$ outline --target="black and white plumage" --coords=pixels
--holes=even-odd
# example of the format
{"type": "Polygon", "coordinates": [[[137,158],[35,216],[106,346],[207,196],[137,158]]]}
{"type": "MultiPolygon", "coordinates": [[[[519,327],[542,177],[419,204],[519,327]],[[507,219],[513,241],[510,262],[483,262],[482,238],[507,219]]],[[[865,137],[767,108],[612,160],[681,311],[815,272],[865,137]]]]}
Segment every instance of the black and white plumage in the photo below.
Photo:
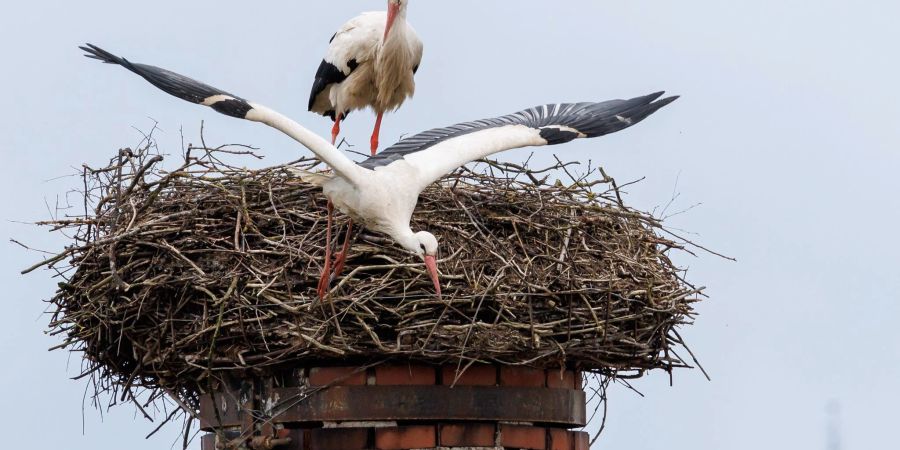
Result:
{"type": "MultiPolygon", "coordinates": [[[[568,142],[578,138],[590,138],[612,133],[628,127],[640,121],[677,98],[670,97],[661,101],[653,102],[664,94],[660,92],[643,97],[627,100],[612,100],[599,103],[550,104],[528,109],[512,114],[495,118],[463,123],[448,127],[434,129],[408,137],[360,164],[364,167],[371,169],[388,165],[411,154],[422,151],[446,141],[473,133],[499,128],[509,127],[511,131],[522,126],[532,130],[539,130],[539,136],[546,142],[533,145],[556,145],[568,142]],[[605,121],[595,119],[599,116],[607,117],[605,121]]],[[[478,160],[483,156],[473,158],[478,160]]]]}
{"type": "Polygon", "coordinates": [[[388,0],[388,11],[363,13],[344,24],[331,39],[325,56],[317,71],[311,90],[308,106],[309,110],[331,118],[335,122],[332,131],[332,143],[336,142],[342,120],[352,111],[372,107],[377,117],[371,140],[372,155],[377,151],[381,123],[384,113],[395,110],[416,91],[414,76],[421,62],[424,46],[415,31],[406,21],[408,0],[388,0]]]}
{"type": "Polygon", "coordinates": [[[246,100],[176,73],[158,67],[132,63],[124,58],[119,57],[91,44],[79,48],[87,52],[87,57],[99,60],[105,63],[119,65],[139,75],[158,88],[174,96],[193,103],[209,106],[221,113],[233,117],[243,119],[252,108],[246,100]]]}
{"type": "Polygon", "coordinates": [[[615,100],[597,103],[553,104],[528,109],[509,115],[430,130],[404,139],[380,154],[358,164],[348,158],[332,144],[276,111],[166,70],[152,66],[131,63],[93,46],[81,47],[92,57],[108,63],[119,64],[138,74],[169,94],[196,103],[202,104],[229,115],[266,124],[288,135],[309,149],[334,170],[329,174],[300,172],[302,178],[322,187],[325,195],[337,208],[368,229],[388,235],[403,248],[422,257],[438,288],[436,262],[439,241],[428,231],[414,232],[409,226],[420,192],[432,183],[461,166],[498,152],[523,147],[561,144],[578,138],[596,137],[622,130],[636,124],[677,98],[671,97],[661,99],[662,92],[626,100],[615,100]]]}

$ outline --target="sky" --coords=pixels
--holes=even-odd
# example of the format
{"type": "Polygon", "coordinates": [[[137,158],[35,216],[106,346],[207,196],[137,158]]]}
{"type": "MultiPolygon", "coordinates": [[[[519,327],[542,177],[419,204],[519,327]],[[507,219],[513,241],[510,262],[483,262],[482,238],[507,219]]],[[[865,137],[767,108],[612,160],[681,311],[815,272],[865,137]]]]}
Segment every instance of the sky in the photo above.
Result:
{"type": "MultiPolygon", "coordinates": [[[[695,283],[708,287],[697,323],[682,332],[713,378],[709,382],[697,371],[676,372],[674,387],[663,372],[633,383],[643,397],[621,386],[612,387],[607,427],[597,449],[824,449],[838,404],[843,449],[884,448],[895,439],[900,387],[900,338],[895,330],[900,313],[897,224],[900,220],[900,104],[897,92],[900,3],[894,1],[778,0],[630,0],[495,0],[411,1],[409,18],[426,44],[415,98],[385,120],[381,142],[386,145],[404,134],[507,113],[543,103],[628,98],[664,89],[683,98],[632,129],[606,137],[535,151],[537,164],[560,158],[595,162],[620,181],[646,179],[627,189],[629,205],[650,211],[678,196],[671,210],[691,209],[668,222],[705,245],[738,259],[734,263],[705,254],[677,259],[695,283]]],[[[305,111],[309,87],[330,35],[346,20],[362,11],[384,9],[384,0],[313,2],[207,0],[137,2],[133,1],[5,1],[0,8],[0,41],[5,42],[0,70],[0,193],[0,236],[4,247],[0,277],[7,291],[0,321],[0,386],[8,408],[0,412],[9,448],[162,449],[177,445],[177,426],[142,440],[154,427],[125,406],[101,413],[83,404],[86,382],[69,379],[78,373],[79,355],[46,351],[60,341],[44,334],[48,318],[44,311],[57,282],[46,272],[21,277],[19,271],[42,258],[6,240],[12,238],[46,250],[62,249],[67,239],[27,224],[45,218],[79,181],[70,175],[83,163],[100,164],[122,147],[133,146],[157,120],[161,150],[179,153],[182,129],[187,142],[196,141],[203,120],[208,142],[257,145],[272,166],[309,153],[272,129],[235,120],[167,96],[125,70],[86,60],[76,46],[90,41],[135,61],[166,67],[279,110],[325,136],[331,123],[305,111]]],[[[344,125],[345,136],[364,150],[374,118],[369,112],[353,115],[344,125]]],[[[530,149],[499,155],[504,160],[523,161],[530,149]]]]}

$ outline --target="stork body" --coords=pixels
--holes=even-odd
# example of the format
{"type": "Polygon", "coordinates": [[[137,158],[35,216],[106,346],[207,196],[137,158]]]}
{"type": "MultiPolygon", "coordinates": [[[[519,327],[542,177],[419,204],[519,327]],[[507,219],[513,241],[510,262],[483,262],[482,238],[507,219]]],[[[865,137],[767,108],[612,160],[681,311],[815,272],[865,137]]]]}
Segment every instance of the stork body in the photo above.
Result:
{"type": "Polygon", "coordinates": [[[341,123],[350,112],[370,107],[375,111],[377,118],[371,141],[371,149],[373,156],[378,148],[381,122],[384,114],[400,107],[406,99],[413,96],[415,91],[414,76],[422,59],[423,45],[415,31],[406,21],[407,0],[388,0],[388,12],[368,12],[348,21],[332,38],[325,56],[316,74],[309,100],[309,110],[332,118],[334,122],[332,133],[332,145],[337,140],[341,123]]]}
{"type": "MultiPolygon", "coordinates": [[[[529,146],[541,146],[561,144],[580,138],[596,137],[622,130],[636,124],[677,98],[673,97],[660,99],[662,92],[626,100],[614,100],[598,103],[550,104],[524,110],[510,115],[460,124],[426,131],[404,139],[379,154],[357,164],[350,160],[332,144],[276,111],[172,72],[148,65],[135,64],[91,45],[82,48],[93,58],[125,67],[166,92],[185,100],[211,107],[217,111],[230,116],[263,123],[281,131],[308,148],[334,170],[330,174],[299,172],[302,178],[322,187],[324,193],[331,203],[366,228],[388,235],[401,247],[423,258],[439,295],[440,289],[436,264],[438,241],[430,232],[411,230],[410,221],[422,190],[445,175],[468,163],[505,150],[529,146]]],[[[326,257],[326,268],[330,266],[331,259],[326,257]]]]}

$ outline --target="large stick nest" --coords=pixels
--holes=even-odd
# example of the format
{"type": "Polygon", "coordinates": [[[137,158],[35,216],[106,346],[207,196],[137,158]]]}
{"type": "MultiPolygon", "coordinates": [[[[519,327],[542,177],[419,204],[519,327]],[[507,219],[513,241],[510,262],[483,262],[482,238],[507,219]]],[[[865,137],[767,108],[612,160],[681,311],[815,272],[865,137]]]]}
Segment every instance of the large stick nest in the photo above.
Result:
{"type": "MultiPolygon", "coordinates": [[[[259,374],[285,367],[398,359],[435,363],[485,362],[542,367],[569,367],[610,376],[636,377],[650,370],[690,367],[678,353],[684,344],[675,328],[691,321],[701,291],[687,283],[668,255],[674,249],[683,249],[683,241],[667,233],[656,218],[625,206],[613,179],[589,169],[581,176],[572,175],[567,164],[536,171],[518,165],[484,162],[456,172],[422,193],[412,228],[430,230],[440,238],[444,300],[439,300],[419,258],[406,253],[386,237],[363,231],[355,239],[344,276],[337,278],[328,300],[318,302],[315,290],[325,254],[326,202],[319,189],[300,181],[284,166],[252,171],[232,167],[221,160],[237,158],[229,148],[188,150],[177,169],[166,171],[152,143],[139,150],[122,150],[105,169],[84,169],[85,215],[45,223],[75,238],[71,248],[39,265],[55,268],[66,279],[50,302],[53,318],[49,329],[65,339],[60,347],[85,353],[84,373],[105,390],[129,393],[136,387],[171,395],[191,409],[211,378],[228,373],[259,374]]],[[[303,159],[291,165],[313,170],[316,162],[303,159]]]]}

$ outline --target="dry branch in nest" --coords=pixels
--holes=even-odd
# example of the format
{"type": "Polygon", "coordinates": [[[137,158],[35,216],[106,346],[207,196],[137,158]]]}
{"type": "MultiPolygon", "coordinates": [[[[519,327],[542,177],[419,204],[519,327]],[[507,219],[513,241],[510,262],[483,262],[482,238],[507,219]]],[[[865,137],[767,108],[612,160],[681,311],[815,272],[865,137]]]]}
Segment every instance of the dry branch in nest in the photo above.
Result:
{"type": "MultiPolygon", "coordinates": [[[[84,352],[86,372],[101,390],[133,399],[134,389],[150,389],[150,400],[168,393],[186,409],[193,409],[211,379],[228,374],[261,374],[291,366],[361,363],[392,359],[436,363],[486,362],[539,367],[568,367],[614,377],[636,377],[650,370],[690,367],[678,354],[683,344],[675,328],[691,322],[701,291],[686,282],[668,254],[683,247],[681,240],[665,238],[659,220],[625,206],[612,179],[591,172],[575,178],[563,164],[541,170],[487,161],[455,172],[422,193],[412,228],[432,230],[440,239],[444,300],[437,299],[420,259],[405,252],[385,237],[364,231],[356,237],[344,276],[337,279],[327,301],[316,301],[316,287],[325,251],[325,200],[319,189],[295,179],[286,166],[251,171],[224,164],[229,149],[191,149],[180,166],[167,172],[149,142],[143,149],[122,151],[106,168],[84,170],[85,215],[43,224],[74,235],[72,247],[40,265],[53,268],[65,276],[52,302],[51,331],[65,339],[60,347],[84,352]]],[[[313,170],[317,162],[303,159],[290,166],[313,170]]]]}

